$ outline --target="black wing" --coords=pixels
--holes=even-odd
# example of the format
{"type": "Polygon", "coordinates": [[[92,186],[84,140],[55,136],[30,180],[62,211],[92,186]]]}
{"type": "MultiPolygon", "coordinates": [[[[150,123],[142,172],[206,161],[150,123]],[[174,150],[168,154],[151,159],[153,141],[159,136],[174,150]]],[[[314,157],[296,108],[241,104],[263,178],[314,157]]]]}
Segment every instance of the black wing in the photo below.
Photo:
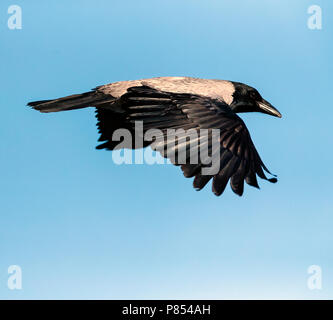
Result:
{"type": "Polygon", "coordinates": [[[170,148],[176,156],[170,160],[176,165],[180,165],[185,177],[194,177],[193,186],[199,191],[213,178],[212,189],[217,196],[222,194],[229,180],[232,190],[238,195],[242,196],[245,180],[249,185],[259,188],[256,175],[271,182],[277,182],[276,178],[267,179],[264,170],[270,173],[263,163],[252,141],[249,133],[243,121],[232,111],[228,105],[216,100],[196,95],[172,93],[161,91],[145,86],[131,87],[117,102],[124,112],[116,115],[111,108],[97,108],[98,127],[101,134],[100,141],[107,141],[96,148],[113,149],[118,142],[112,142],[112,133],[119,127],[127,128],[134,133],[134,121],[142,121],[144,133],[151,129],[158,129],[162,131],[163,138],[144,142],[144,147],[150,144],[153,149],[158,151],[165,157],[169,158],[170,148]],[[196,148],[198,152],[205,143],[210,157],[218,153],[219,165],[218,173],[212,174],[203,174],[203,168],[208,168],[214,164],[199,156],[198,162],[193,164],[189,159],[190,151],[196,148]],[[194,130],[198,132],[197,144],[195,148],[186,137],[178,136],[177,142],[170,147],[170,142],[166,136],[168,129],[175,129],[194,130]],[[219,148],[215,149],[210,138],[213,134],[212,129],[219,129],[219,148]],[[185,158],[179,161],[179,154],[185,154],[185,158]],[[208,129],[206,133],[202,134],[200,129],[208,129]]]}

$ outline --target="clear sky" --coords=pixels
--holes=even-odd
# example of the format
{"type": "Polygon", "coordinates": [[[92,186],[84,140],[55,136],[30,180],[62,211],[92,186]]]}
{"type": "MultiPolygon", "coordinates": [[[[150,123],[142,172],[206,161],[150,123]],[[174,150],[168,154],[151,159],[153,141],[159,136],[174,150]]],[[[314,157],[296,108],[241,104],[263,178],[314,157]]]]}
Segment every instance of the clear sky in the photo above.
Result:
{"type": "Polygon", "coordinates": [[[195,1],[191,0],[47,1],[2,0],[0,4],[0,103],[1,107],[0,146],[0,299],[65,299],[69,298],[100,299],[139,299],[186,298],[208,299],[255,298],[320,299],[333,298],[332,122],[333,110],[332,76],[333,34],[332,21],[333,5],[331,1],[316,0],[226,1],[217,0],[195,1]],[[247,186],[241,199],[228,188],[222,197],[213,196],[210,185],[200,193],[192,189],[192,181],[183,177],[179,168],[168,165],[117,165],[113,163],[111,152],[95,150],[98,137],[93,109],[51,114],[41,114],[25,106],[29,101],[53,98],[87,91],[99,85],[115,81],[146,78],[156,76],[189,76],[240,81],[253,86],[284,115],[282,119],[256,114],[243,115],[259,153],[270,170],[278,175],[279,182],[275,185],[260,180],[261,191],[247,186]],[[307,27],[308,7],[313,4],[320,5],[323,13],[322,30],[311,30],[307,27]],[[11,30],[7,27],[8,7],[14,3],[22,7],[22,30],[11,30]],[[7,286],[9,265],[19,265],[22,270],[22,290],[10,290],[7,286]],[[322,290],[310,290],[307,286],[309,265],[319,265],[322,270],[322,290]]]}

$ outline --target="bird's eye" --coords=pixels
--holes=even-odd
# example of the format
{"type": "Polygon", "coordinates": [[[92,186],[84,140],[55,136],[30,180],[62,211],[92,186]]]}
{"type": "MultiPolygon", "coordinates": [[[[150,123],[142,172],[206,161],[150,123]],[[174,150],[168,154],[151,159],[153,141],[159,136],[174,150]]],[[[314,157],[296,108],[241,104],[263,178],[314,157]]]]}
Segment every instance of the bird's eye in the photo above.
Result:
{"type": "Polygon", "coordinates": [[[250,97],[254,99],[258,96],[257,95],[256,92],[252,91],[250,93],[250,97]]]}

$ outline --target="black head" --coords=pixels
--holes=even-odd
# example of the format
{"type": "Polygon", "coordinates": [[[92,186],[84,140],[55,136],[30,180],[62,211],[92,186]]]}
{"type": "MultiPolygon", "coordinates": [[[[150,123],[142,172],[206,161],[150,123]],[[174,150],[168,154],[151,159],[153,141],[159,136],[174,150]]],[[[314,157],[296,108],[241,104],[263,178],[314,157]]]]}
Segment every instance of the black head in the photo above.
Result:
{"type": "Polygon", "coordinates": [[[235,88],[233,95],[233,101],[230,106],[234,112],[238,113],[247,112],[259,112],[264,113],[281,118],[282,116],[278,110],[272,106],[269,102],[262,98],[258,91],[254,88],[244,84],[237,82],[232,82],[235,88]]]}

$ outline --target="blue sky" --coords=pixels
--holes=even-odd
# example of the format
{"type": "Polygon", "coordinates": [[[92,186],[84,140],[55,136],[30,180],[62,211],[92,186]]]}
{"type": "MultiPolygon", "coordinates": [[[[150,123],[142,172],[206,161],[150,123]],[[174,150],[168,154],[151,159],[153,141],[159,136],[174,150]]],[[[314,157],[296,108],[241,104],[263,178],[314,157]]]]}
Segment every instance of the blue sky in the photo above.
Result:
{"type": "Polygon", "coordinates": [[[2,0],[0,6],[1,123],[0,166],[0,298],[7,299],[186,299],[229,299],[250,298],[325,299],[333,297],[333,277],[332,146],[332,20],[333,4],[328,1],[246,1],[242,0],[228,1],[153,0],[133,1],[13,1],[2,0]],[[209,186],[199,193],[192,189],[192,181],[183,177],[179,168],[168,165],[114,165],[110,152],[95,150],[98,137],[93,109],[51,114],[40,114],[25,106],[28,101],[52,98],[87,91],[98,85],[123,80],[146,78],[154,76],[189,76],[240,81],[256,87],[264,97],[280,110],[284,118],[279,119],[260,114],[243,115],[258,150],[269,169],[278,175],[279,181],[276,185],[260,181],[261,191],[246,186],[244,195],[241,199],[228,188],[222,197],[214,197],[209,186]],[[320,5],[323,11],[323,30],[309,30],[307,26],[307,8],[313,4],[320,5]],[[322,290],[308,290],[307,285],[307,267],[318,264],[322,269],[322,290]],[[22,30],[9,30],[7,8],[13,4],[22,6],[23,26],[22,30]],[[22,270],[22,290],[9,290],[7,286],[9,265],[19,265],[22,270]]]}

